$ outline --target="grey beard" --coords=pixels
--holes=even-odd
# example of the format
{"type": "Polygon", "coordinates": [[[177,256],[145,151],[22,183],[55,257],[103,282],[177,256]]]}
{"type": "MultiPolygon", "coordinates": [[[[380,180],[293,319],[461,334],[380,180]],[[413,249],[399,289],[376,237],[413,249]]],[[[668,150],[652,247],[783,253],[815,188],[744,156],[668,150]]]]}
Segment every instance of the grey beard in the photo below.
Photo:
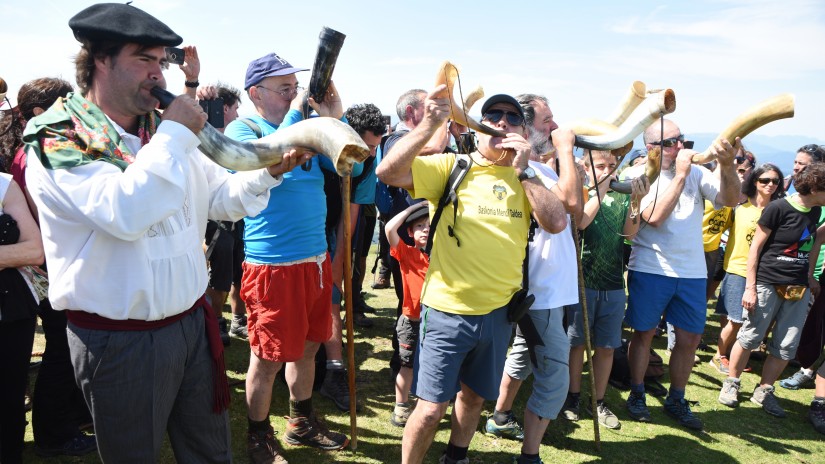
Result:
{"type": "Polygon", "coordinates": [[[549,139],[542,134],[536,131],[531,130],[527,140],[530,144],[533,152],[536,156],[540,156],[545,154],[555,149],[549,139]]]}

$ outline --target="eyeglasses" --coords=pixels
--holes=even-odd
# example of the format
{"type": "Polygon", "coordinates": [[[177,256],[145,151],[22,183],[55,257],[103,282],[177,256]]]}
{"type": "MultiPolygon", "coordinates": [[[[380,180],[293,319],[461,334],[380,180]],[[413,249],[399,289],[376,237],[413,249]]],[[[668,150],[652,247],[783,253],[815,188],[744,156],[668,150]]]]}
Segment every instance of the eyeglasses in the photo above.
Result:
{"type": "Polygon", "coordinates": [[[483,120],[489,121],[493,123],[498,123],[506,114],[506,120],[508,125],[515,126],[520,126],[524,124],[524,118],[519,114],[514,112],[497,109],[487,111],[482,117],[483,120]]]}
{"type": "Polygon", "coordinates": [[[778,186],[781,180],[778,178],[758,178],[757,180],[760,184],[765,185],[771,183],[778,186]]]}
{"type": "Polygon", "coordinates": [[[295,86],[294,88],[287,90],[276,90],[268,88],[263,86],[257,85],[256,88],[261,88],[280,95],[284,98],[290,101],[295,98],[300,91],[304,90],[304,87],[300,86],[295,86]]]}
{"type": "Polygon", "coordinates": [[[685,138],[684,134],[680,134],[678,137],[665,139],[661,141],[655,142],[651,142],[652,145],[660,145],[665,148],[670,148],[676,146],[680,142],[684,142],[685,138]]]}

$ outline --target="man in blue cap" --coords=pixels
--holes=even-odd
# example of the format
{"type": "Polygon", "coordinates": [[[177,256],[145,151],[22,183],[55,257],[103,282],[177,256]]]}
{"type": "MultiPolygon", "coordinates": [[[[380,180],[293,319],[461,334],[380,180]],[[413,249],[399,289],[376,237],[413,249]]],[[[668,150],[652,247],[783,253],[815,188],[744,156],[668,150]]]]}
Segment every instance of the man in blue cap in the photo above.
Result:
{"type": "MultiPolygon", "coordinates": [[[[511,332],[507,307],[522,284],[522,269],[532,215],[543,229],[556,233],[566,228],[566,215],[563,204],[541,181],[528,163],[532,148],[525,138],[527,134],[523,109],[513,97],[499,94],[489,98],[482,107],[482,123],[505,134],[498,137],[478,132],[478,149],[470,155],[472,162],[464,179],[456,190],[457,201],[446,206],[436,230],[429,231],[433,241],[430,264],[422,291],[421,326],[413,391],[419,400],[405,427],[402,443],[402,464],[417,464],[422,462],[451,399],[455,396],[450,440],[440,463],[468,463],[467,450],[478,423],[484,399],[493,400],[497,397],[511,332]]],[[[444,85],[427,95],[422,122],[395,144],[377,168],[378,177],[387,184],[408,189],[412,197],[428,199],[434,212],[456,159],[453,153],[417,156],[448,117],[451,105],[444,85]]],[[[554,140],[557,149],[572,151],[573,133],[556,130],[554,140]]]]}
{"type": "MultiPolygon", "coordinates": [[[[315,369],[315,356],[320,344],[328,340],[332,333],[332,298],[333,276],[325,233],[326,205],[323,168],[334,171],[334,167],[326,156],[316,156],[300,167],[284,174],[283,189],[273,190],[271,200],[259,216],[245,219],[244,241],[246,254],[241,285],[241,296],[247,306],[249,339],[251,351],[246,383],[248,414],[248,454],[251,463],[284,463],[279,443],[275,439],[269,416],[273,386],[278,371],[285,366],[285,375],[290,395],[290,413],[284,440],[293,445],[301,444],[328,450],[344,448],[350,440],[343,434],[330,431],[316,417],[312,404],[312,397],[315,369]]],[[[251,61],[246,72],[245,89],[258,115],[232,122],[225,130],[226,136],[241,141],[253,141],[303,119],[302,106],[304,95],[295,74],[306,69],[296,68],[277,54],[272,53],[251,61]]],[[[340,97],[332,83],[321,105],[310,97],[309,104],[319,115],[341,119],[344,115],[340,97]]],[[[356,165],[352,176],[359,175],[360,165],[356,165]]]]}
{"type": "Polygon", "coordinates": [[[195,100],[185,95],[175,99],[161,115],[155,111],[160,102],[149,92],[156,86],[164,87],[165,47],[179,45],[182,39],[158,19],[128,4],[96,4],[75,15],[69,23],[82,48],[75,59],[79,91],[57,101],[48,111],[31,120],[24,136],[28,153],[27,184],[39,211],[50,278],[49,298],[55,310],[66,310],[68,339],[75,375],[93,417],[100,456],[104,462],[157,462],[166,432],[177,462],[231,463],[230,432],[227,410],[229,397],[217,320],[203,297],[208,279],[202,245],[207,219],[232,221],[257,214],[269,201],[269,190],[281,184],[281,174],[309,158],[290,151],[279,166],[232,175],[197,151],[199,133],[207,118],[195,100]]]}

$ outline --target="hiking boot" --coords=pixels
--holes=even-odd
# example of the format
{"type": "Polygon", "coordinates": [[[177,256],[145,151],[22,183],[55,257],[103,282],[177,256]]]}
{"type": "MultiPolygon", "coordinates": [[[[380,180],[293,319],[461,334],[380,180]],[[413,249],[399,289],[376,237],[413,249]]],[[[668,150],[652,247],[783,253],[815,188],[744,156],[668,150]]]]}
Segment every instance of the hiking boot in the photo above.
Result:
{"type": "Polygon", "coordinates": [[[412,408],[409,402],[401,404],[396,404],[394,408],[390,418],[390,422],[395,426],[404,428],[406,424],[409,417],[412,411],[412,408]]]}
{"type": "Polygon", "coordinates": [[[820,433],[825,434],[825,402],[819,401],[812,401],[808,415],[808,417],[813,426],[816,431],[820,433]]]}
{"type": "Polygon", "coordinates": [[[544,464],[542,460],[540,458],[528,459],[524,458],[520,455],[516,455],[518,456],[514,456],[512,460],[512,464],[544,464]]]}
{"type": "Polygon", "coordinates": [[[386,289],[390,288],[390,281],[389,276],[377,275],[371,287],[374,289],[386,289]]]}
{"type": "Polygon", "coordinates": [[[304,445],[314,447],[325,450],[338,450],[347,446],[349,442],[348,437],[343,434],[330,431],[322,421],[313,413],[308,417],[304,417],[288,418],[287,431],[285,435],[285,441],[291,445],[304,445]]]}
{"type": "Polygon", "coordinates": [[[374,326],[374,322],[363,313],[357,312],[353,316],[353,321],[355,325],[364,328],[369,328],[374,326]]]}
{"type": "Polygon", "coordinates": [[[646,405],[646,397],[645,393],[639,393],[631,391],[626,402],[626,407],[630,416],[635,420],[642,422],[652,422],[650,413],[646,405]]]}
{"type": "Polygon", "coordinates": [[[470,463],[469,458],[465,458],[457,461],[446,456],[446,454],[442,454],[439,460],[439,464],[468,464],[470,463]]]}
{"type": "Polygon", "coordinates": [[[507,421],[504,425],[498,425],[492,417],[488,418],[485,428],[485,433],[488,435],[510,439],[519,441],[523,441],[524,437],[523,429],[514,416],[510,411],[507,421]]]}
{"type": "Polygon", "coordinates": [[[79,431],[76,436],[61,445],[53,447],[44,447],[36,444],[34,448],[35,454],[41,457],[54,457],[62,455],[69,456],[82,456],[95,451],[97,449],[96,438],[94,435],[87,435],[79,431]]]}
{"type": "Polygon", "coordinates": [[[564,404],[562,410],[562,415],[566,420],[571,421],[579,421],[580,400],[580,396],[574,396],[568,393],[564,404]]]}
{"type": "Polygon", "coordinates": [[[760,405],[764,411],[773,416],[780,418],[786,417],[786,412],[779,404],[777,399],[774,394],[774,386],[761,386],[757,385],[754,390],[751,400],[753,402],[760,405]]]}
{"type": "Polygon", "coordinates": [[[719,403],[730,407],[734,407],[738,405],[738,395],[740,388],[740,384],[739,379],[727,378],[723,383],[718,399],[719,403]]]}
{"type": "Polygon", "coordinates": [[[689,403],[683,398],[677,401],[673,400],[673,397],[668,396],[665,401],[664,408],[665,413],[678,421],[680,425],[693,430],[700,431],[703,429],[703,424],[701,420],[692,413],[689,403]]]}
{"type": "Polygon", "coordinates": [[[789,378],[781,380],[779,383],[780,386],[786,389],[793,390],[797,390],[801,388],[806,388],[813,384],[814,375],[807,375],[804,371],[800,369],[789,378]]]}
{"type": "MultiPolygon", "coordinates": [[[[621,424],[617,417],[606,405],[603,401],[597,403],[598,423],[609,429],[616,430],[621,429],[621,424]]],[[[585,409],[590,416],[593,417],[592,409],[590,403],[586,403],[585,409]]]]}
{"type": "Polygon", "coordinates": [[[376,313],[376,309],[365,302],[363,295],[358,298],[358,301],[354,303],[354,307],[358,308],[359,312],[366,313],[376,313]]]}
{"type": "MultiPolygon", "coordinates": [[[[324,378],[320,391],[321,395],[331,400],[339,410],[348,412],[350,408],[350,392],[348,382],[348,375],[346,369],[328,369],[324,378]]],[[[361,406],[356,397],[356,412],[361,412],[361,406]]]]}
{"type": "Polygon", "coordinates": [[[236,321],[234,316],[230,324],[229,335],[233,337],[243,339],[248,339],[247,315],[244,315],[241,320],[236,321]]]}
{"type": "Polygon", "coordinates": [[[228,331],[227,324],[227,320],[221,316],[218,320],[220,335],[223,346],[226,347],[230,345],[230,337],[228,331]]]}
{"type": "Polygon", "coordinates": [[[249,462],[253,464],[288,464],[288,462],[281,454],[283,451],[279,443],[275,438],[275,433],[270,425],[266,433],[256,433],[252,432],[248,433],[247,449],[249,462]]]}
{"type": "Polygon", "coordinates": [[[721,356],[719,357],[713,356],[710,361],[709,364],[721,374],[728,375],[729,373],[729,359],[725,356],[721,356]]]}

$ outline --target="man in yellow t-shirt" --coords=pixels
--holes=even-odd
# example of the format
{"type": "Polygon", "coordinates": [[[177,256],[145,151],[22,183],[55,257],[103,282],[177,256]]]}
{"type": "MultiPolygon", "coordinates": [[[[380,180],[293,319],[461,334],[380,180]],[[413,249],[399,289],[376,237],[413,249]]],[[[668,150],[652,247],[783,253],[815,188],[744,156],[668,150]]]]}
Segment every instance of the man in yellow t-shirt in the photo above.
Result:
{"type": "MultiPolygon", "coordinates": [[[[419,401],[405,428],[402,443],[402,463],[422,463],[451,398],[455,395],[453,432],[441,463],[468,463],[467,449],[477,426],[484,400],[497,397],[512,328],[505,307],[522,283],[522,269],[531,214],[541,227],[555,234],[566,227],[566,214],[560,201],[538,178],[528,163],[532,147],[525,139],[524,113],[517,101],[509,95],[493,95],[482,105],[482,123],[506,134],[500,138],[478,132],[478,150],[471,154],[472,162],[468,173],[457,189],[457,207],[452,203],[444,208],[438,233],[433,229],[433,247],[429,268],[423,288],[420,339],[415,365],[417,375],[412,388],[419,401]]],[[[427,96],[423,121],[394,145],[377,169],[378,176],[384,183],[408,189],[413,197],[424,197],[431,203],[430,212],[435,210],[455,161],[455,155],[445,154],[418,157],[419,152],[448,117],[451,105],[446,86],[439,86],[427,96]]],[[[575,138],[571,132],[556,130],[553,141],[558,150],[571,150],[575,138]]]]}

